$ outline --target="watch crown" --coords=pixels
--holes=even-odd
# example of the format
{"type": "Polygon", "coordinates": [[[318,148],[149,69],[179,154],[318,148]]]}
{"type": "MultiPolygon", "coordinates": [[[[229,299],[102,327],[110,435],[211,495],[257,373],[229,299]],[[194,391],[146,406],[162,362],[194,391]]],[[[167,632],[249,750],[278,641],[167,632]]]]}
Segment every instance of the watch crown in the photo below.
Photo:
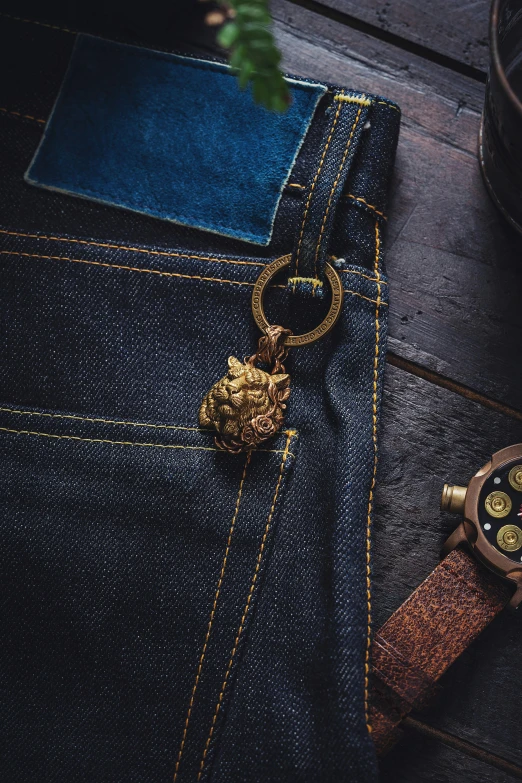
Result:
{"type": "Polygon", "coordinates": [[[467,487],[445,484],[442,492],[441,503],[441,510],[464,515],[464,509],[467,490],[467,487]]]}

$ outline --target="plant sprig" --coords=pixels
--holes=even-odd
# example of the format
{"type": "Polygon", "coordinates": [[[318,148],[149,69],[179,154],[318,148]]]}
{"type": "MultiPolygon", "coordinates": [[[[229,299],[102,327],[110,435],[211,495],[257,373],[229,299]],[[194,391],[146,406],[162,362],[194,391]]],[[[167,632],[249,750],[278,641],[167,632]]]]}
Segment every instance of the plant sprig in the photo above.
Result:
{"type": "Polygon", "coordinates": [[[267,0],[228,0],[225,4],[231,21],[226,22],[219,32],[217,38],[219,44],[231,52],[230,64],[237,74],[240,86],[243,90],[251,82],[254,100],[272,111],[285,112],[290,102],[290,91],[279,67],[281,55],[276,45],[271,28],[271,19],[267,0]]]}

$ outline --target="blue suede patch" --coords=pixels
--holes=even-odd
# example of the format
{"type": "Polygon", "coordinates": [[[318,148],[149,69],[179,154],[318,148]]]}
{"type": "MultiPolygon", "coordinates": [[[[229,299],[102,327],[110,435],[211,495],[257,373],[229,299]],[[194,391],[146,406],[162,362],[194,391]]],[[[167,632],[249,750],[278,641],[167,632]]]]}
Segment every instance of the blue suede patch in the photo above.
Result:
{"type": "Polygon", "coordinates": [[[255,104],[249,90],[240,91],[235,77],[225,65],[158,52],[79,34],[65,80],[35,156],[25,176],[29,183],[260,244],[268,244],[281,194],[325,86],[288,79],[293,101],[285,114],[275,114],[255,104]]]}

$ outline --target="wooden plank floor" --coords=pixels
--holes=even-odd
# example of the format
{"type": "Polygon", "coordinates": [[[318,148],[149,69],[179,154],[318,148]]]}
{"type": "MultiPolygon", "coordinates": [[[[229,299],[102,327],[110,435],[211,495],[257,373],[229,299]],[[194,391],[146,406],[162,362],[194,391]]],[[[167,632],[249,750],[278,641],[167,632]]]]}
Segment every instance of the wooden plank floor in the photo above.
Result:
{"type": "MultiPolygon", "coordinates": [[[[288,71],[382,94],[401,104],[403,119],[387,236],[387,264],[391,282],[390,339],[381,438],[381,457],[373,540],[374,626],[378,627],[436,565],[440,546],[457,522],[438,511],[443,482],[466,483],[493,451],[522,439],[522,306],[522,241],[500,218],[484,190],[476,158],[477,140],[487,64],[488,2],[458,3],[442,0],[430,3],[335,0],[293,2],[273,0],[276,33],[288,71]]],[[[504,615],[495,622],[445,676],[442,697],[419,717],[425,722],[463,738],[522,767],[520,648],[522,644],[521,617],[504,615]]],[[[406,739],[382,762],[382,783],[421,783],[449,781],[467,783],[504,783],[513,777],[432,740],[409,731],[406,739]]]]}
{"type": "MultiPolygon", "coordinates": [[[[276,34],[288,72],[382,94],[402,105],[403,120],[385,245],[391,293],[389,350],[380,445],[380,461],[373,536],[373,590],[374,628],[380,625],[436,565],[441,544],[456,525],[456,520],[438,512],[440,493],[445,480],[465,484],[493,451],[522,439],[522,240],[501,220],[483,188],[476,156],[477,140],[488,59],[487,34],[489,0],[433,0],[429,3],[411,0],[271,0],[276,34]]],[[[522,767],[520,651],[522,647],[522,617],[505,614],[497,619],[445,676],[440,700],[417,717],[522,767]]],[[[381,783],[508,783],[513,777],[412,731],[381,764],[381,783]]],[[[203,37],[210,47],[211,36],[208,30],[203,37]]]]}

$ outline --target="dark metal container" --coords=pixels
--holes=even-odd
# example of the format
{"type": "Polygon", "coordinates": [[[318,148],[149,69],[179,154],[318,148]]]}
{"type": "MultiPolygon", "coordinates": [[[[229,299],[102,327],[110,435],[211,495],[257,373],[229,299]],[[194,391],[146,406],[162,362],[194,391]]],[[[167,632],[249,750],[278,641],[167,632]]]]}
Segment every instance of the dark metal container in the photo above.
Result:
{"type": "Polygon", "coordinates": [[[513,227],[522,233],[522,0],[494,0],[491,13],[490,32],[491,62],[487,85],[483,118],[480,133],[479,155],[482,172],[488,190],[494,202],[513,227]]]}

